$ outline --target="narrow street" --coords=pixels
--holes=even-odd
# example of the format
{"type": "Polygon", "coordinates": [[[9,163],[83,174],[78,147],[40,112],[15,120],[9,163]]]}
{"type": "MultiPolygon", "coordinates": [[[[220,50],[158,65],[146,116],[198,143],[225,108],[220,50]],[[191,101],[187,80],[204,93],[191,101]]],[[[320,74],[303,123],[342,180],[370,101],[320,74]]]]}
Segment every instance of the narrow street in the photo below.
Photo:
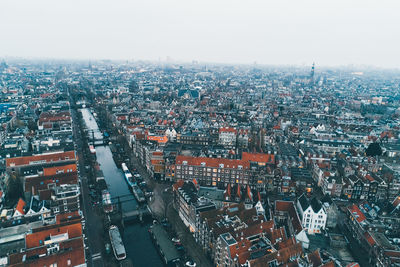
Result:
{"type": "Polygon", "coordinates": [[[213,265],[200,246],[196,242],[193,236],[180,218],[177,212],[172,205],[173,197],[170,183],[159,183],[150,178],[147,172],[144,168],[133,155],[131,152],[131,162],[137,169],[145,180],[154,193],[152,200],[149,205],[156,217],[162,219],[167,215],[167,218],[186,250],[189,256],[201,267],[212,267],[213,265]],[[168,204],[164,203],[165,200],[168,204]]]}
{"type": "Polygon", "coordinates": [[[76,110],[70,110],[73,118],[73,133],[76,146],[76,152],[78,159],[78,174],[81,186],[82,206],[85,224],[85,228],[83,231],[85,235],[86,253],[87,263],[89,267],[93,266],[100,267],[104,266],[102,259],[103,239],[102,237],[104,233],[102,225],[103,218],[97,214],[94,208],[91,204],[88,185],[86,170],[84,166],[86,166],[85,158],[83,152],[83,143],[78,123],[77,112],[76,110]]]}

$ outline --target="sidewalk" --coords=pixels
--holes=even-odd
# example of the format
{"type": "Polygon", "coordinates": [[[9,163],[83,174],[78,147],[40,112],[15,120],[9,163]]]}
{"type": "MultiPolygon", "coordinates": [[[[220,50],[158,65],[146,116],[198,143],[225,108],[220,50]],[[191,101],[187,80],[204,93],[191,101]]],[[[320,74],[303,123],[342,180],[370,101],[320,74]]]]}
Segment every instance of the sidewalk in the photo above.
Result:
{"type": "MultiPolygon", "coordinates": [[[[181,220],[177,212],[169,202],[168,205],[164,205],[162,194],[164,194],[164,189],[170,187],[170,185],[157,183],[157,182],[150,178],[145,169],[141,165],[135,157],[131,154],[131,163],[136,167],[139,172],[143,177],[148,185],[153,191],[154,195],[151,202],[149,205],[155,215],[159,218],[163,218],[165,213],[164,209],[167,208],[167,217],[181,241],[186,250],[186,252],[197,264],[197,266],[206,267],[212,267],[213,265],[210,260],[203,251],[201,247],[197,244],[193,236],[189,231],[185,224],[181,220]]],[[[173,194],[169,190],[168,194],[169,194],[173,194]]],[[[172,195],[170,197],[172,202],[172,195]]]]}
{"type": "Polygon", "coordinates": [[[169,208],[167,214],[168,219],[171,224],[174,228],[177,234],[186,250],[187,254],[197,263],[197,266],[208,267],[212,267],[213,265],[210,260],[205,254],[200,246],[196,242],[192,234],[191,234],[186,226],[180,218],[177,212],[174,208],[169,208]]]}

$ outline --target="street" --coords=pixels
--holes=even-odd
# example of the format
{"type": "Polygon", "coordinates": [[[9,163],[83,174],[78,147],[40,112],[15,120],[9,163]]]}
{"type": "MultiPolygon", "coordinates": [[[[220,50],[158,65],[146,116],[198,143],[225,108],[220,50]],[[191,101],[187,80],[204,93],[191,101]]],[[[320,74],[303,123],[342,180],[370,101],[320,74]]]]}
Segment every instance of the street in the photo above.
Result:
{"type": "Polygon", "coordinates": [[[157,218],[162,219],[166,215],[175,232],[181,241],[186,250],[186,252],[199,266],[212,267],[213,265],[210,260],[199,245],[196,242],[193,236],[180,218],[177,212],[172,205],[173,197],[170,183],[158,183],[150,178],[148,174],[144,168],[133,155],[131,151],[131,162],[135,168],[136,167],[140,174],[145,180],[154,193],[152,200],[149,205],[154,214],[157,218]]]}
{"type": "Polygon", "coordinates": [[[78,159],[78,175],[80,180],[82,201],[81,206],[82,204],[84,218],[83,221],[85,226],[83,231],[85,235],[86,255],[87,263],[89,267],[94,266],[93,262],[95,261],[96,267],[100,267],[104,266],[101,254],[104,247],[103,237],[104,233],[103,226],[103,218],[97,214],[91,204],[88,185],[86,169],[83,167],[90,163],[85,162],[85,158],[83,152],[83,146],[84,146],[79,128],[76,110],[71,110],[73,121],[73,134],[76,147],[76,151],[78,159]]]}

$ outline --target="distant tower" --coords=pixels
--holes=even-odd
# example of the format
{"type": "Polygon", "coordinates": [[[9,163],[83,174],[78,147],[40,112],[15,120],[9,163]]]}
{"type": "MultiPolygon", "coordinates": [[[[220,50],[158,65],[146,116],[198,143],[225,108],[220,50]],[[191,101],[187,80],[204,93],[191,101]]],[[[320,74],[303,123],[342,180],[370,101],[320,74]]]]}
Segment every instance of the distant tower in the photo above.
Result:
{"type": "Polygon", "coordinates": [[[310,84],[313,84],[314,82],[315,67],[315,63],[314,61],[311,69],[310,80],[310,84]]]}

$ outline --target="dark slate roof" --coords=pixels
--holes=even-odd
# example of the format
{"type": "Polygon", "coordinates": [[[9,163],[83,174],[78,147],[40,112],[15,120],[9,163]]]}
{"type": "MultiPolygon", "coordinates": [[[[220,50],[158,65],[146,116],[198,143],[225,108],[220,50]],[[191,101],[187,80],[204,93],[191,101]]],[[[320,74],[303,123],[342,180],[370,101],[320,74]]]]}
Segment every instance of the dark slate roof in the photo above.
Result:
{"type": "Polygon", "coordinates": [[[309,203],[307,197],[306,198],[305,194],[302,194],[298,200],[301,206],[303,211],[307,209],[309,205],[309,203]]]}
{"type": "Polygon", "coordinates": [[[325,195],[323,195],[325,196],[321,198],[321,202],[323,203],[327,203],[331,204],[332,202],[332,201],[331,197],[327,194],[325,195]]]}
{"type": "Polygon", "coordinates": [[[31,205],[30,207],[34,212],[38,212],[40,209],[40,202],[36,197],[32,196],[31,201],[31,205]]]}
{"type": "Polygon", "coordinates": [[[311,203],[310,203],[312,208],[315,213],[317,213],[321,210],[322,206],[320,202],[321,201],[319,201],[315,198],[314,197],[311,201],[311,203]]]}

